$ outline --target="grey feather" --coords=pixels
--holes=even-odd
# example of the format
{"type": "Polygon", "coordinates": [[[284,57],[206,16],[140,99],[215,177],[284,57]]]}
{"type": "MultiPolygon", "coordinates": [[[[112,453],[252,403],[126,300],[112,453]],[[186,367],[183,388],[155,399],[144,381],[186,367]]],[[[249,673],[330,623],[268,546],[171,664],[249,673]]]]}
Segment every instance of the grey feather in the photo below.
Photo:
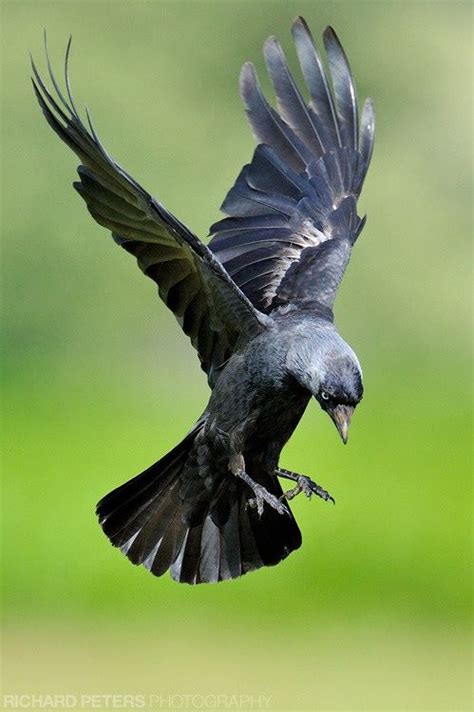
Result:
{"type": "Polygon", "coordinates": [[[241,291],[209,249],[155,199],[151,196],[111,158],[98,138],[88,111],[89,130],[84,126],[73,101],[68,74],[70,41],[66,53],[65,72],[68,101],[60,90],[47,56],[48,69],[52,83],[63,109],[57,103],[41,78],[33,61],[33,83],[37,98],[49,124],[60,137],[78,156],[83,164],[78,168],[80,183],[74,184],[95,220],[113,233],[115,241],[136,256],[139,265],[158,285],[160,295],[180,321],[185,317],[187,308],[199,291],[203,294],[208,316],[193,325],[187,318],[187,330],[198,352],[203,369],[209,374],[219,368],[221,362],[229,357],[238,339],[246,333],[265,328],[268,323],[241,291]],[[202,329],[205,322],[209,331],[202,329]]]}
{"type": "Polygon", "coordinates": [[[332,27],[327,27],[323,34],[324,42],[328,58],[329,68],[336,102],[342,145],[357,148],[358,144],[358,115],[357,96],[351,71],[344,51],[332,27]]]}
{"type": "Polygon", "coordinates": [[[324,150],[324,145],[317,128],[316,123],[298,88],[294,79],[289,70],[286,58],[279,42],[276,37],[270,37],[264,45],[264,55],[269,75],[274,88],[281,117],[288,123],[301,139],[316,155],[320,155],[324,150]]]}
{"type": "Polygon", "coordinates": [[[374,131],[374,115],[371,100],[365,102],[359,127],[357,95],[346,55],[332,27],[324,31],[324,43],[328,57],[330,79],[326,74],[308,27],[302,18],[297,18],[292,27],[293,39],[304,78],[310,93],[310,103],[306,103],[289,69],[285,56],[277,39],[269,38],[264,46],[265,61],[276,95],[280,115],[266,102],[252,66],[244,64],[241,87],[248,117],[257,139],[263,143],[256,148],[251,163],[244,167],[222,205],[223,212],[229,216],[211,227],[212,238],[210,246],[241,289],[259,310],[269,314],[284,304],[308,303],[308,294],[317,312],[332,314],[333,304],[350,255],[350,251],[365,223],[357,214],[357,201],[372,155],[374,131]],[[335,246],[331,262],[326,261],[333,248],[318,249],[319,245],[335,239],[346,241],[348,250],[335,246]],[[307,249],[311,249],[311,269],[305,272],[304,265],[309,264],[307,249]],[[334,255],[343,253],[345,258],[336,260],[334,255]]]}

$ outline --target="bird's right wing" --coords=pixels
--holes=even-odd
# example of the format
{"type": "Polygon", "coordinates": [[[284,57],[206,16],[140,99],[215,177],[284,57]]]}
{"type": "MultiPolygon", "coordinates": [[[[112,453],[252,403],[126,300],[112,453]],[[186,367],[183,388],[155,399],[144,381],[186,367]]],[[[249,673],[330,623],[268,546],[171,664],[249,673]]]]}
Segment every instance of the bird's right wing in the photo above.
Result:
{"type": "Polygon", "coordinates": [[[61,91],[47,59],[50,78],[57,98],[49,91],[33,63],[33,85],[39,103],[47,121],[56,133],[76,154],[82,162],[78,169],[80,181],[73,185],[86,202],[89,211],[98,223],[111,231],[116,242],[135,256],[142,271],[157,283],[160,296],[174,314],[197,351],[202,365],[212,386],[219,368],[230,357],[239,339],[264,328],[272,321],[256,309],[242,292],[210,250],[160,203],[150,195],[112,159],[98,139],[88,115],[89,129],[84,125],[77,111],[71,94],[67,68],[70,42],[66,52],[65,75],[67,99],[61,91]]]}
{"type": "Polygon", "coordinates": [[[371,100],[366,101],[360,116],[354,82],[346,56],[334,31],[328,27],[323,34],[328,59],[329,71],[325,71],[309,30],[303,18],[296,18],[292,30],[297,54],[309,95],[309,102],[303,97],[290,71],[283,51],[277,39],[271,36],[264,45],[264,57],[277,99],[277,110],[270,106],[262,92],[252,64],[244,64],[241,75],[241,92],[249,122],[259,143],[250,164],[244,167],[220,209],[229,216],[211,227],[213,237],[210,246],[234,280],[259,310],[269,313],[279,308],[309,308],[331,318],[333,303],[353,246],[365,222],[357,214],[356,204],[371,157],[374,134],[374,115],[371,100]]]}

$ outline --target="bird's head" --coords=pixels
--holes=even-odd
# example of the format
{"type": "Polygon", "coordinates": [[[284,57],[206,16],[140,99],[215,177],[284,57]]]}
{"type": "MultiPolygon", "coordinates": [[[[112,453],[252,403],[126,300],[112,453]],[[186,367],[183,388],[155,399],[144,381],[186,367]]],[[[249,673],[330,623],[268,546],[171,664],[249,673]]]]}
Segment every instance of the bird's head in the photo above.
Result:
{"type": "Polygon", "coordinates": [[[358,360],[352,349],[340,336],[334,328],[327,328],[316,334],[307,335],[302,339],[296,339],[290,348],[287,364],[290,372],[302,386],[311,392],[323,410],[331,417],[344,443],[347,442],[350,422],[355,408],[362,398],[363,392],[362,371],[358,360]]]}
{"type": "Polygon", "coordinates": [[[350,422],[355,408],[362,398],[363,392],[362,376],[358,360],[352,352],[343,354],[329,354],[328,359],[325,363],[326,367],[318,381],[318,387],[312,392],[321,407],[332,419],[344,443],[347,442],[350,422]]]}

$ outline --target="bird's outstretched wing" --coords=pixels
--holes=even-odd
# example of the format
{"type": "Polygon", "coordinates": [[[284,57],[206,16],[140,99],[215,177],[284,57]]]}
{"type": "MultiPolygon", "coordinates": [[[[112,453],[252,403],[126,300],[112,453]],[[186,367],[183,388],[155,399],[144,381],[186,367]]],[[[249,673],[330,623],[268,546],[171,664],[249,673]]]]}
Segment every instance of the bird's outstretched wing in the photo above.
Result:
{"type": "Polygon", "coordinates": [[[157,283],[160,296],[174,314],[198,352],[202,367],[207,373],[212,386],[219,368],[232,353],[238,340],[265,327],[271,320],[255,308],[230,277],[225,269],[210,250],[160,203],[149,194],[111,158],[98,138],[87,111],[88,127],[83,123],[75,106],[71,92],[68,74],[69,41],[66,52],[65,71],[66,97],[61,90],[52,70],[46,48],[49,75],[53,88],[53,94],[47,87],[33,62],[33,84],[36,95],[47,121],[60,138],[76,153],[82,163],[78,169],[80,181],[73,184],[87,204],[88,209],[97,222],[111,231],[116,242],[135,256],[142,271],[157,283]]]}
{"type": "Polygon", "coordinates": [[[328,27],[323,36],[330,71],[325,72],[306,22],[299,16],[291,28],[301,70],[309,93],[309,102],[304,99],[289,69],[285,56],[277,39],[272,37],[264,44],[264,57],[277,100],[278,112],[270,106],[263,95],[253,65],[248,63],[242,67],[240,87],[249,122],[259,143],[250,164],[244,167],[222,205],[222,211],[229,216],[210,227],[213,238],[209,245],[233,279],[257,308],[266,313],[290,305],[318,310],[330,318],[337,290],[350,257],[351,250],[366,220],[357,216],[356,204],[371,158],[374,135],[374,115],[372,102],[366,99],[360,117],[354,83],[346,56],[334,31],[328,27]]]}

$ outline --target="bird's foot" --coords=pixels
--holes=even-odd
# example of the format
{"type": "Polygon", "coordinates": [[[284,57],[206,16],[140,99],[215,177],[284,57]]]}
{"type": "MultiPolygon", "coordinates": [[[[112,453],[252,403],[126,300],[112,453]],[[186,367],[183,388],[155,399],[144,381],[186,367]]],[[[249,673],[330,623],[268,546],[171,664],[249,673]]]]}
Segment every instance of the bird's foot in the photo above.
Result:
{"type": "Polygon", "coordinates": [[[265,502],[280,514],[289,514],[289,511],[285,504],[281,500],[281,499],[273,495],[264,487],[254,482],[251,486],[255,496],[247,501],[247,505],[253,508],[256,507],[259,516],[263,515],[264,505],[265,502]]]}
{"type": "Polygon", "coordinates": [[[247,500],[247,506],[256,507],[259,516],[263,515],[264,505],[266,503],[280,514],[289,514],[289,509],[278,497],[270,493],[264,486],[257,483],[248,475],[244,468],[244,459],[242,455],[239,454],[231,456],[229,463],[229,468],[233,474],[243,480],[252,490],[255,496],[247,500]]]}
{"type": "Polygon", "coordinates": [[[290,479],[296,482],[296,486],[292,489],[284,493],[281,498],[289,501],[302,492],[310,499],[314,493],[325,501],[331,501],[335,504],[334,498],[322,487],[313,481],[309,477],[278,468],[276,475],[290,479]]]}

